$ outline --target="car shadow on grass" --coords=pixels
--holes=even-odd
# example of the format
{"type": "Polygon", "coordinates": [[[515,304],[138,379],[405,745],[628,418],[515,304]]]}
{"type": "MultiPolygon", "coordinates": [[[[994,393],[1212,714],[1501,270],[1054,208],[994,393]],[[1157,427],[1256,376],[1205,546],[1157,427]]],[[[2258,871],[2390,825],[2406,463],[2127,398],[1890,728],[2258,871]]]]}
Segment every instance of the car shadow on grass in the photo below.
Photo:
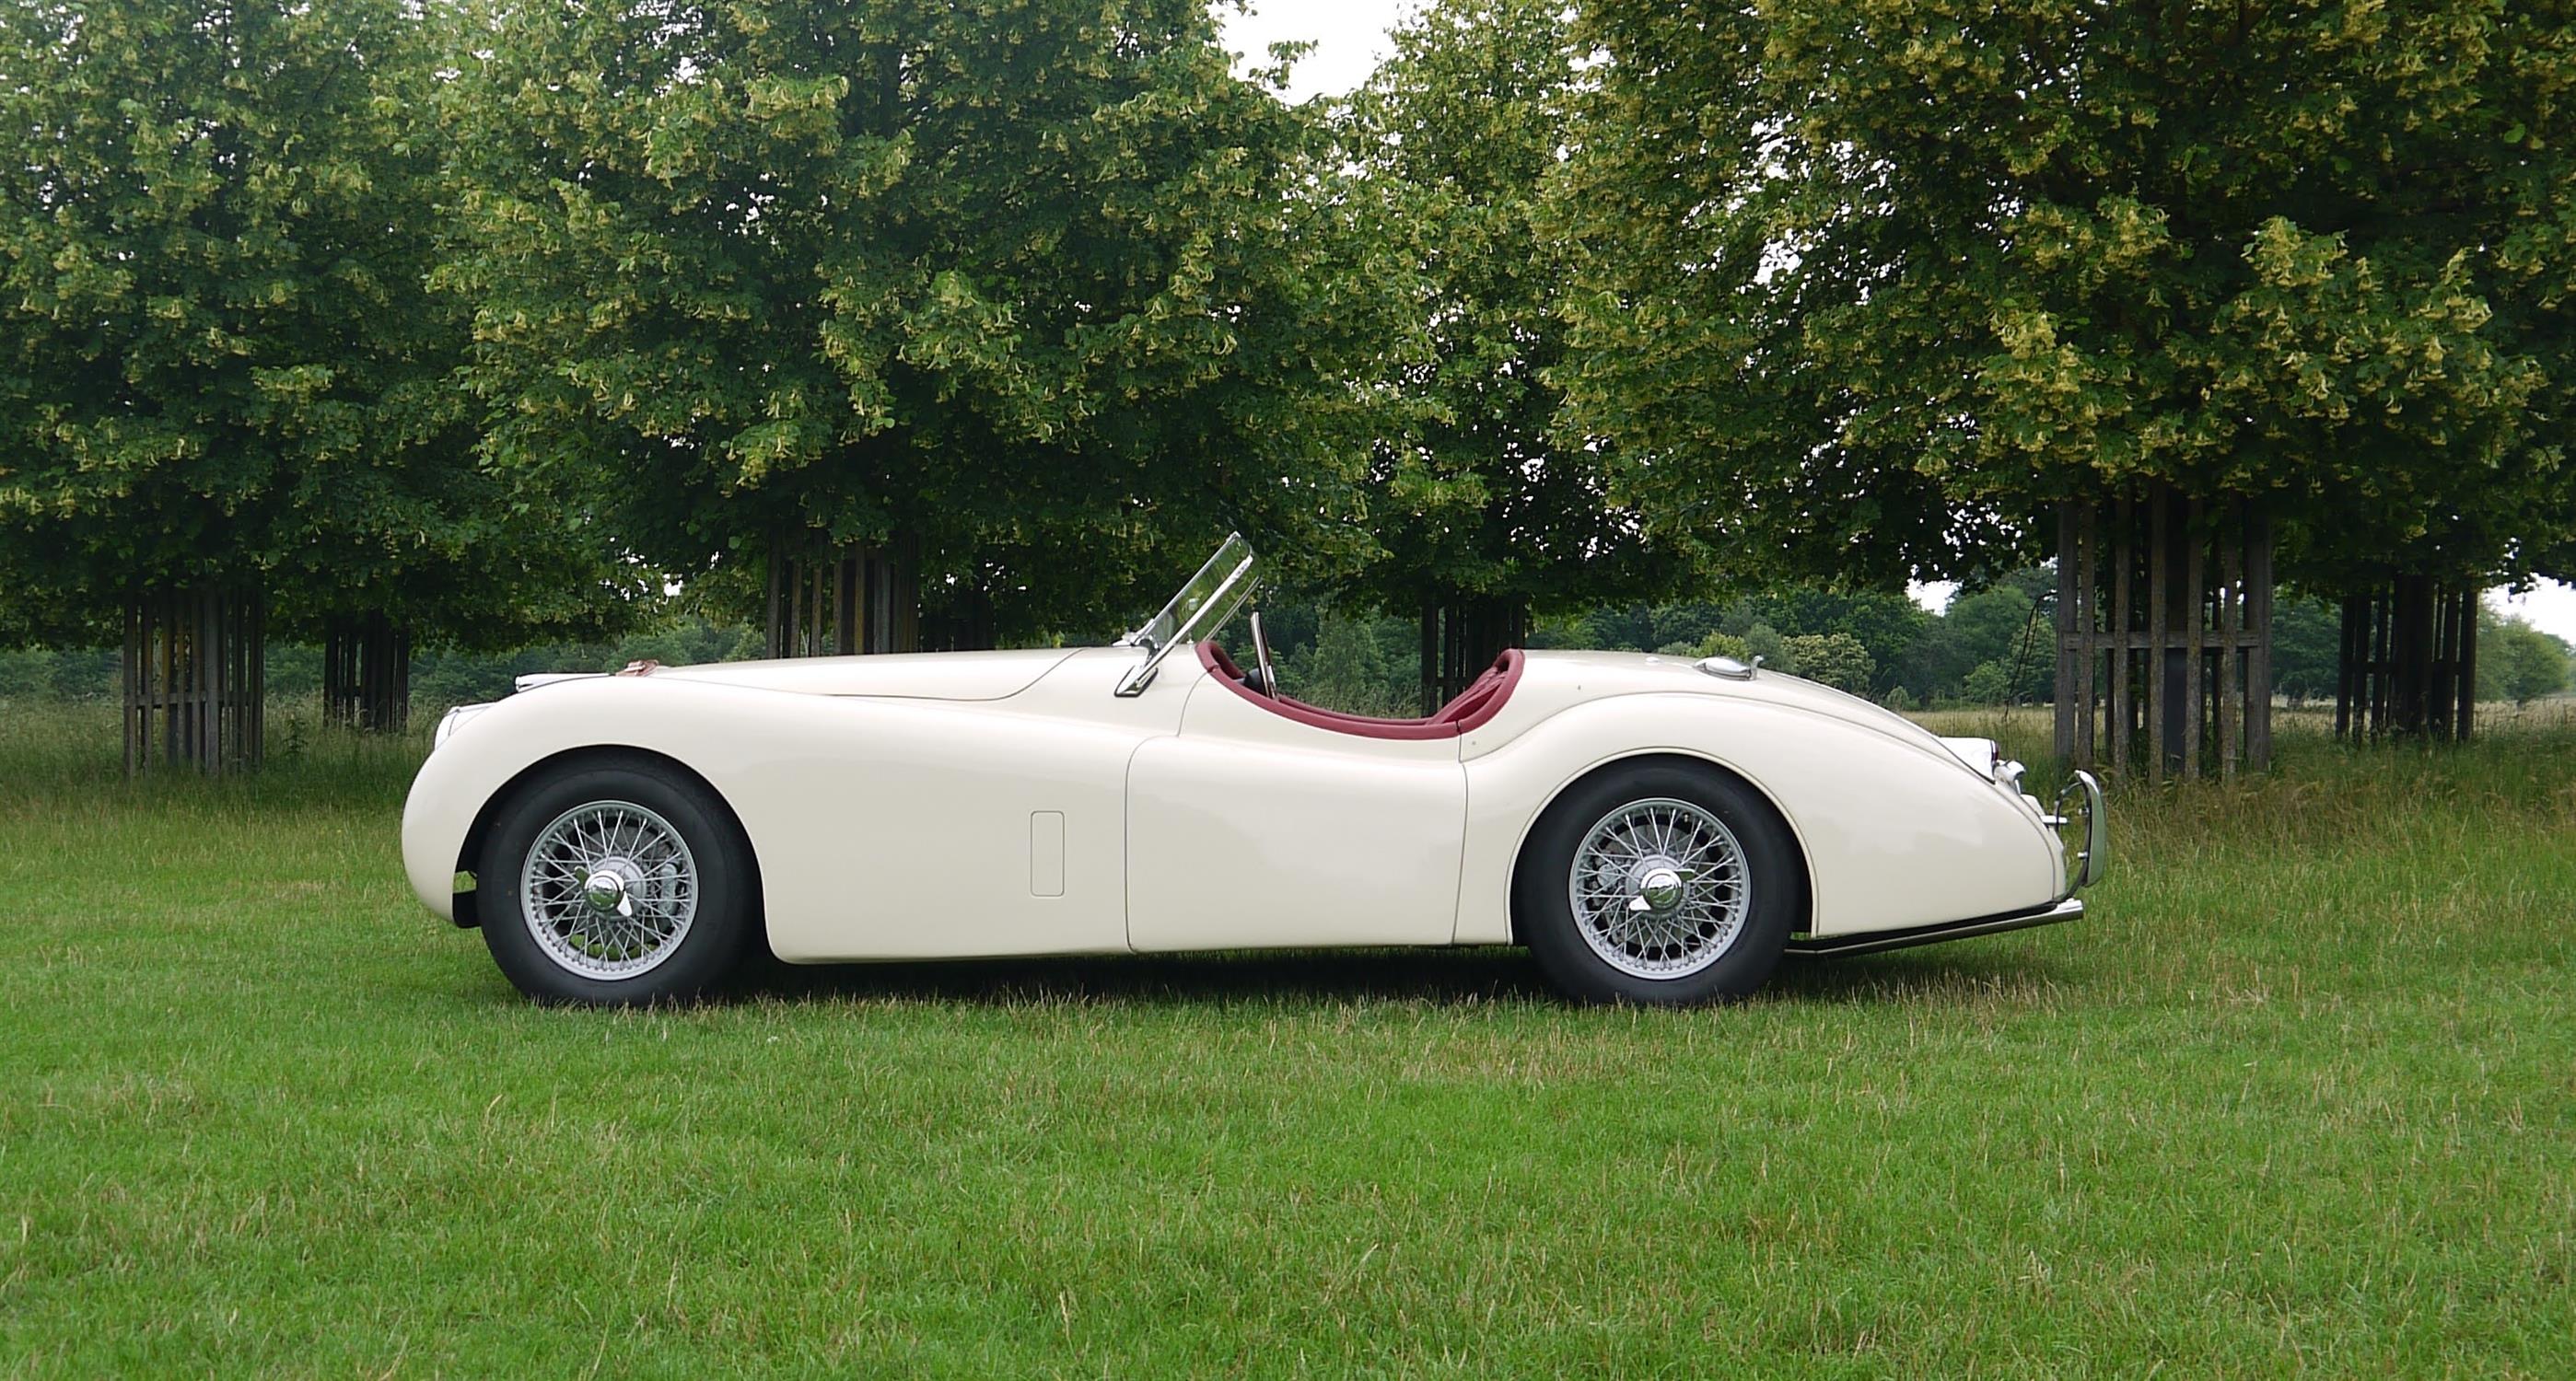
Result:
{"type": "Polygon", "coordinates": [[[1013,1005],[1054,1002],[1217,1004],[1298,1000],[1415,1002],[1442,1006],[1545,999],[1549,992],[1523,952],[1505,948],[1459,950],[1315,950],[799,966],[773,962],[756,964],[733,989],[736,997],[793,1001],[912,1000],[1013,1005]]]}
{"type": "MultiPolygon", "coordinates": [[[[728,992],[732,999],[794,1002],[894,1000],[1013,1005],[1072,1002],[1174,1005],[1270,1002],[1285,999],[1337,1002],[1400,1002],[1447,1006],[1557,1000],[1523,949],[1493,947],[1449,950],[1317,950],[797,966],[770,961],[755,964],[728,992]]],[[[1833,960],[1785,959],[1759,999],[1797,1002],[1986,1001],[2001,993],[2046,990],[2058,982],[2047,966],[2025,954],[1926,953],[1833,960]]]]}

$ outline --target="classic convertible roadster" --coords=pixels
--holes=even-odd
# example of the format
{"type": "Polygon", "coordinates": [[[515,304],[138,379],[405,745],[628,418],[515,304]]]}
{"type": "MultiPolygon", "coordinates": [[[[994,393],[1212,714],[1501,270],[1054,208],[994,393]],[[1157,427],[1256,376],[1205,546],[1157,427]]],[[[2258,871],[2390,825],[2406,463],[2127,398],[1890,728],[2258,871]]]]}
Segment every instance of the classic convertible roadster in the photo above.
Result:
{"type": "Polygon", "coordinates": [[[413,888],[434,911],[481,933],[506,976],[538,999],[624,1004],[682,998],[718,980],[755,944],[797,963],[1314,946],[1526,945],[1551,983],[1578,1000],[1683,1003],[1743,996],[1763,983],[1785,953],[1851,954],[2070,919],[2107,856],[2100,787],[2081,773],[2046,811],[1990,740],[1942,739],[1864,700],[1729,659],[1511,650],[1452,701],[1424,719],[1357,718],[1285,696],[1255,612],[1246,669],[1214,641],[1253,588],[1255,558],[1235,536],[1149,622],[1108,648],[841,657],[524,679],[518,695],[448,713],[404,812],[403,847],[413,888]]]}

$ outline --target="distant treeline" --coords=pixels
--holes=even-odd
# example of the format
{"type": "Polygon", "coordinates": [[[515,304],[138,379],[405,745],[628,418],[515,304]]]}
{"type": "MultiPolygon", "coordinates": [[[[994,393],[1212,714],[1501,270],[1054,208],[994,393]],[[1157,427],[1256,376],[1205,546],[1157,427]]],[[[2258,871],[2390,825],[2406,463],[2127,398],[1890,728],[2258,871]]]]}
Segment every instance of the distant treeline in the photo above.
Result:
{"type": "MultiPolygon", "coordinates": [[[[1984,589],[1959,593],[1937,614],[1900,595],[1797,589],[1731,599],[1608,606],[1537,622],[1527,643],[1533,648],[1584,648],[1763,658],[1764,667],[1806,676],[1899,708],[2046,702],[2054,671],[2049,605],[2053,574],[2042,568],[2016,572],[1984,589]]],[[[1417,622],[1293,595],[1265,602],[1265,620],[1289,688],[1302,699],[1366,713],[1409,714],[1420,699],[1417,622]]],[[[760,632],[686,612],[616,641],[547,643],[500,654],[431,649],[414,658],[412,681],[415,704],[427,708],[497,699],[524,673],[614,669],[644,658],[672,665],[757,658],[764,651],[760,632]]],[[[2522,702],[2565,690],[2576,660],[2561,640],[2488,608],[2482,620],[2479,697],[2522,702]]],[[[2295,702],[2332,695],[2336,674],[2337,613],[2321,600],[2289,597],[2276,610],[2275,693],[2295,702]]],[[[112,649],[0,651],[0,700],[104,698],[116,693],[116,655],[112,649]]],[[[288,698],[319,693],[320,655],[310,644],[272,645],[267,663],[271,693],[288,698]]]]}

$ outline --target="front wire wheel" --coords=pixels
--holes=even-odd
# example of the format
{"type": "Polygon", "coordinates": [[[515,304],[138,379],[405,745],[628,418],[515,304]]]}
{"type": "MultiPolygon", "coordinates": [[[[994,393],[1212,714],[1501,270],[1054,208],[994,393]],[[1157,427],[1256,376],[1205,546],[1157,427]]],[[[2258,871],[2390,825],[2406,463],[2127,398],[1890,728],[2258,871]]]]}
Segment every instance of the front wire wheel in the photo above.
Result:
{"type": "Polygon", "coordinates": [[[1516,925],[1550,983],[1576,1000],[1671,1005],[1740,998],[1766,982],[1804,916],[1807,890],[1794,839],[1769,802],[1739,780],[1699,762],[1658,757],[1614,765],[1568,788],[1540,819],[1521,857],[1513,888],[1516,925]]]}
{"type": "Polygon", "coordinates": [[[540,947],[563,968],[586,978],[615,981],[646,973],[679,951],[695,917],[699,881],[696,860],[676,826],[649,808],[627,801],[598,801],[572,806],[540,831],[521,867],[522,916],[540,947]]]}
{"type": "Polygon", "coordinates": [[[578,759],[520,786],[497,816],[484,844],[477,873],[479,926],[496,962],[520,990],[541,1001],[626,1005],[679,1001],[698,995],[730,973],[758,930],[758,884],[748,844],[730,813],[705,785],[667,761],[637,753],[578,759]]]}

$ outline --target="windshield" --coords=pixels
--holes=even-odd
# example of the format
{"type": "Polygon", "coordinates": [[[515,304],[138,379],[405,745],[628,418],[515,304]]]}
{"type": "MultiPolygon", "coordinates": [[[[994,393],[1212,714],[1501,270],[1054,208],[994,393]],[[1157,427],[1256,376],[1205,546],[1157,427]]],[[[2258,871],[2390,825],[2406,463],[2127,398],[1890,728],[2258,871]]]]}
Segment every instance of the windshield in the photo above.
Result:
{"type": "Polygon", "coordinates": [[[1140,645],[1158,654],[1183,641],[1193,642],[1214,632],[1228,620],[1250,592],[1257,559],[1248,542],[1238,534],[1230,534],[1216,551],[1153,618],[1120,640],[1121,645],[1140,645]]]}
{"type": "Polygon", "coordinates": [[[1121,689],[1124,694],[1141,690],[1155,667],[1174,648],[1213,634],[1231,618],[1253,589],[1257,559],[1249,543],[1239,534],[1230,534],[1216,551],[1153,618],[1118,641],[1122,644],[1145,647],[1149,656],[1121,689]]]}

